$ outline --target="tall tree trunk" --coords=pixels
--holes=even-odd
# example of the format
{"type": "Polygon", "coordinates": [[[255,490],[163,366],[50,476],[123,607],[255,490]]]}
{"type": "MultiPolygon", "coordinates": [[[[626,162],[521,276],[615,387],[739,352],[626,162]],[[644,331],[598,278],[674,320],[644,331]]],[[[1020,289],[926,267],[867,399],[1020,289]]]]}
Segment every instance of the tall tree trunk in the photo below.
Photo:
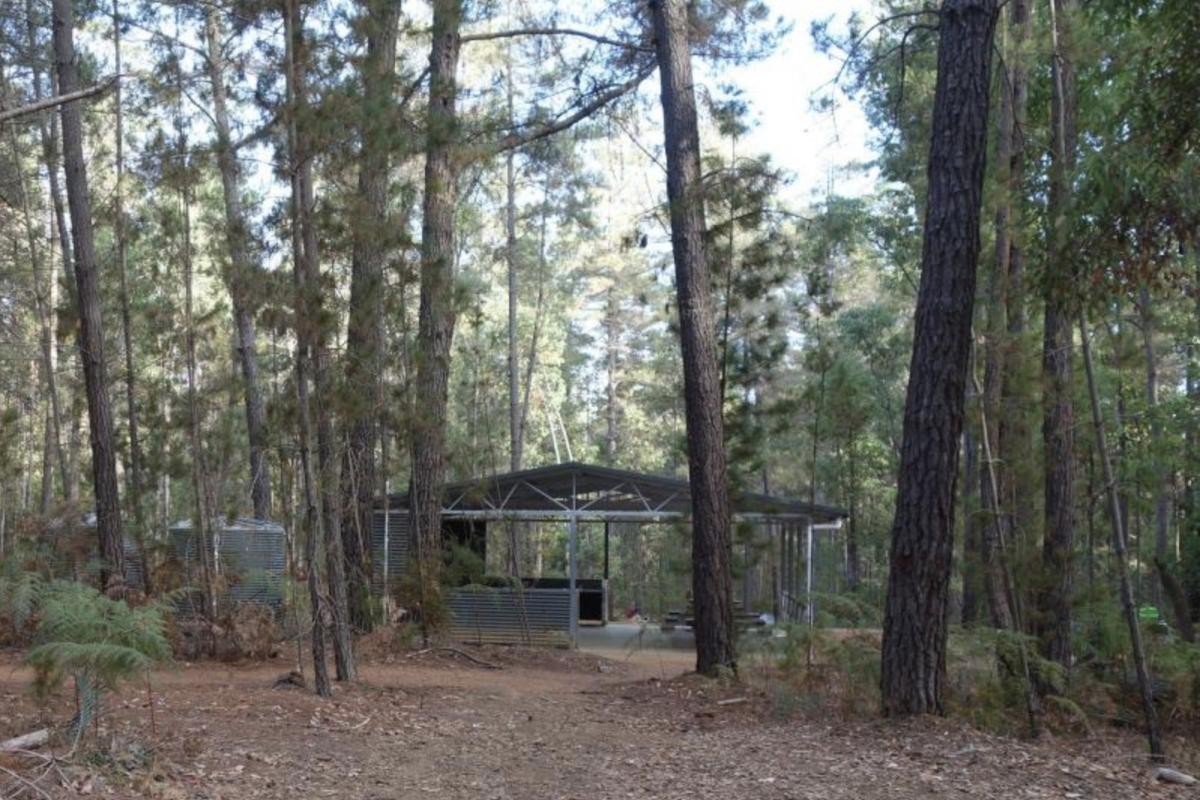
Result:
{"type": "Polygon", "coordinates": [[[202,427],[204,415],[199,394],[194,299],[194,269],[191,214],[194,194],[187,170],[189,163],[188,154],[190,149],[183,107],[184,78],[181,59],[175,53],[174,86],[176,93],[174,120],[176,139],[174,155],[178,158],[183,172],[178,190],[179,212],[182,218],[179,260],[183,270],[184,290],[184,345],[186,384],[188,402],[190,459],[194,504],[194,530],[204,588],[205,613],[214,619],[218,613],[217,574],[219,563],[215,549],[217,512],[212,472],[209,461],[210,448],[206,448],[202,427]]]}
{"type": "MultiPolygon", "coordinates": [[[[520,371],[518,341],[518,295],[515,150],[511,149],[505,152],[506,195],[505,218],[506,245],[505,254],[507,276],[508,312],[507,324],[510,436],[510,468],[513,472],[520,470],[523,458],[523,431],[520,404],[520,371]]],[[[508,123],[511,128],[515,125],[511,50],[506,55],[506,91],[508,123]]]]}
{"type": "Polygon", "coordinates": [[[220,12],[216,6],[208,5],[205,12],[206,66],[212,93],[213,118],[216,130],[216,156],[222,184],[225,222],[225,243],[228,261],[223,274],[233,309],[236,357],[243,383],[249,457],[251,500],[255,518],[262,519],[270,518],[272,505],[272,487],[268,454],[268,438],[265,406],[259,374],[255,320],[255,284],[262,279],[262,271],[254,256],[249,222],[242,203],[241,169],[232,138],[225,80],[225,60],[220,12]]]}
{"type": "Polygon", "coordinates": [[[1083,358],[1087,380],[1097,450],[1100,457],[1113,536],[1113,546],[1119,582],[1120,600],[1130,634],[1136,672],[1139,685],[1151,754],[1157,760],[1162,760],[1164,753],[1147,662],[1141,636],[1140,624],[1134,602],[1128,574],[1128,558],[1126,538],[1119,498],[1119,489],[1108,452],[1106,437],[1092,360],[1089,337],[1085,319],[1081,313],[1079,320],[1083,358]]]}
{"type": "MultiPolygon", "coordinates": [[[[56,460],[64,486],[67,481],[66,463],[61,441],[61,420],[55,371],[56,365],[53,324],[51,315],[55,306],[55,288],[57,284],[50,264],[51,258],[43,256],[31,206],[31,195],[24,170],[19,169],[16,183],[18,206],[21,212],[30,262],[34,270],[33,289],[39,328],[40,363],[39,370],[45,390],[45,398],[40,510],[43,515],[49,512],[53,494],[54,465],[56,460]],[[45,273],[45,286],[40,282],[45,273]]],[[[8,125],[8,135],[14,165],[20,163],[21,148],[15,125],[8,125]]],[[[0,68],[0,88],[8,87],[7,78],[0,68]]]]}
{"type": "Polygon", "coordinates": [[[527,428],[528,413],[530,407],[533,378],[538,358],[538,347],[544,320],[545,300],[545,287],[547,267],[547,256],[546,252],[547,240],[549,189],[547,185],[544,189],[539,228],[539,254],[538,258],[537,293],[535,304],[534,325],[530,340],[525,369],[523,392],[519,407],[518,428],[521,434],[521,450],[523,454],[524,434],[527,428]]]}
{"type": "MultiPolygon", "coordinates": [[[[97,258],[95,251],[83,142],[82,120],[78,101],[60,106],[67,193],[72,223],[71,228],[74,248],[76,289],[80,320],[80,341],[91,433],[92,465],[101,569],[101,582],[106,592],[119,597],[125,590],[124,559],[115,452],[105,359],[97,258]]],[[[63,95],[79,89],[78,68],[73,40],[74,13],[72,0],[53,0],[53,33],[58,90],[63,95]]]]}
{"type": "Polygon", "coordinates": [[[1162,451],[1163,427],[1158,414],[1158,364],[1154,341],[1156,321],[1149,288],[1143,285],[1139,292],[1139,305],[1143,349],[1145,357],[1146,381],[1145,385],[1147,410],[1150,417],[1151,457],[1153,465],[1153,490],[1155,521],[1154,556],[1156,565],[1160,565],[1155,574],[1157,578],[1154,595],[1156,604],[1162,609],[1166,606],[1165,578],[1169,578],[1169,573],[1164,571],[1174,559],[1173,554],[1169,555],[1169,529],[1171,484],[1170,473],[1164,467],[1165,455],[1162,451]]]}
{"type": "Polygon", "coordinates": [[[606,346],[606,378],[605,439],[604,456],[606,465],[615,467],[618,438],[618,412],[617,399],[618,395],[617,376],[620,316],[614,277],[614,285],[609,287],[606,294],[605,328],[606,346]]]}
{"type": "MultiPolygon", "coordinates": [[[[39,136],[48,177],[48,189],[53,211],[51,219],[53,232],[59,242],[63,283],[69,302],[59,309],[58,328],[75,330],[78,344],[78,328],[70,309],[77,307],[73,273],[73,254],[59,174],[60,169],[58,123],[56,114],[39,115],[39,136]]],[[[78,499],[78,468],[79,430],[76,398],[79,394],[71,389],[73,382],[69,381],[64,388],[72,398],[71,423],[63,478],[63,492],[70,503],[78,499]]],[[[33,0],[26,0],[26,41],[31,58],[34,101],[42,99],[42,86],[43,76],[37,55],[42,49],[38,41],[36,8],[33,0]]],[[[66,363],[69,350],[60,344],[57,352],[59,364],[66,363]]],[[[63,437],[61,405],[60,406],[58,433],[60,444],[63,437]]],[[[56,282],[51,272],[47,279],[52,283],[56,282]]],[[[54,92],[52,72],[50,92],[54,92]]],[[[77,346],[77,352],[82,352],[82,348],[77,346]]]]}
{"type": "Polygon", "coordinates": [[[328,322],[321,289],[316,225],[313,218],[315,199],[312,175],[313,148],[308,130],[309,115],[306,79],[308,53],[299,0],[287,0],[287,34],[290,40],[290,80],[295,149],[293,189],[295,193],[293,225],[300,229],[305,314],[297,318],[298,336],[306,341],[313,374],[313,410],[316,426],[320,506],[327,564],[336,674],[339,681],[354,681],[357,676],[349,617],[343,543],[340,528],[341,515],[337,457],[332,418],[333,393],[328,348],[328,322]]]}
{"type": "Polygon", "coordinates": [[[715,332],[715,320],[704,238],[706,229],[700,159],[700,147],[690,55],[687,6],[683,0],[651,0],[657,60],[660,73],[669,202],[684,379],[690,486],[692,498],[692,582],[698,674],[713,674],[723,668],[736,668],[735,635],[733,623],[731,518],[715,332]]]}
{"type": "Polygon", "coordinates": [[[215,616],[217,609],[217,598],[215,578],[216,562],[210,549],[214,540],[215,511],[211,477],[202,431],[202,415],[198,391],[194,302],[194,282],[191,252],[189,193],[184,190],[181,197],[182,212],[184,216],[182,254],[185,290],[184,317],[185,363],[189,418],[189,441],[191,452],[191,476],[194,498],[194,509],[196,541],[204,586],[205,613],[215,616]]]}
{"type": "Polygon", "coordinates": [[[370,630],[368,542],[371,526],[372,506],[377,486],[376,451],[384,403],[383,390],[384,268],[389,252],[389,183],[395,127],[391,124],[398,24],[401,10],[401,0],[364,0],[361,11],[366,27],[367,53],[362,66],[363,102],[361,109],[358,190],[361,206],[354,229],[346,352],[346,383],[353,395],[346,404],[347,446],[342,468],[342,493],[346,524],[342,532],[348,585],[350,621],[359,630],[370,630]]]}
{"type": "Polygon", "coordinates": [[[292,242],[295,322],[296,334],[295,378],[297,390],[298,436],[298,454],[303,486],[306,567],[312,615],[312,653],[314,668],[314,690],[321,697],[331,696],[331,688],[327,671],[325,642],[326,608],[320,581],[319,547],[322,525],[312,461],[312,414],[309,389],[311,308],[310,297],[315,290],[309,286],[308,254],[305,247],[300,219],[303,213],[302,157],[297,118],[299,107],[299,53],[295,52],[300,43],[298,0],[284,0],[285,44],[289,165],[291,189],[292,242]]]}
{"type": "MultiPolygon", "coordinates": [[[[1002,362],[1001,413],[992,446],[1007,475],[1000,504],[1007,529],[999,532],[1009,534],[1001,541],[1015,543],[1030,535],[1037,526],[1036,504],[1028,501],[1037,494],[1039,476],[1033,468],[1032,425],[1029,411],[1036,403],[1031,394],[1038,380],[1033,373],[1037,361],[1026,350],[1027,320],[1025,290],[1022,198],[1025,180],[1028,89],[1027,42],[1032,33],[1031,0],[1010,0],[1009,29],[1011,34],[1007,57],[1008,75],[1000,90],[1011,91],[1012,120],[1008,196],[1008,244],[1006,294],[1007,334],[1002,362]]],[[[1014,592],[1009,598],[1008,618],[1015,619],[1021,615],[1014,592]]],[[[993,575],[1000,582],[1003,576],[993,575]]]]}
{"type": "MultiPolygon", "coordinates": [[[[1023,328],[1012,330],[1020,311],[1009,312],[1010,284],[1019,279],[1021,252],[1013,208],[1021,196],[1024,167],[1023,129],[1018,129],[1017,117],[1025,118],[1025,88],[1024,45],[1029,19],[1028,0],[1013,0],[1010,6],[1005,51],[1004,77],[998,88],[1000,93],[996,137],[996,179],[999,189],[995,220],[994,256],[988,282],[983,394],[981,399],[988,440],[995,448],[1013,450],[1011,418],[1022,411],[1004,397],[1015,390],[1008,355],[1016,356],[1023,328]]],[[[980,463],[978,473],[982,509],[987,510],[980,536],[980,557],[984,589],[993,625],[1010,629],[1017,614],[1004,587],[1004,571],[1000,563],[1006,556],[999,543],[1012,541],[1013,517],[1011,488],[1016,482],[1012,474],[1014,463],[1001,458],[999,464],[980,463]]]]}
{"type": "Polygon", "coordinates": [[[943,712],[949,587],[953,547],[955,485],[970,349],[987,136],[992,41],[999,9],[999,0],[945,0],[941,10],[937,76],[928,167],[928,192],[923,242],[922,270],[916,310],[914,340],[904,419],[895,521],[892,529],[889,578],[883,634],[882,669],[882,709],[888,715],[943,712]]]}
{"type": "MultiPolygon", "coordinates": [[[[137,530],[137,542],[144,555],[145,517],[142,507],[142,445],[138,433],[137,375],[133,365],[133,322],[130,310],[130,284],[128,280],[128,261],[125,234],[125,119],[121,106],[121,83],[119,79],[113,92],[116,185],[113,189],[113,235],[116,245],[116,278],[121,309],[121,340],[125,350],[125,410],[130,433],[130,473],[127,477],[130,505],[137,530]]],[[[115,74],[121,74],[121,18],[117,0],[113,0],[113,57],[115,74]]]]}
{"type": "Polygon", "coordinates": [[[1071,243],[1067,219],[1076,149],[1076,98],[1070,16],[1075,6],[1075,0],[1052,0],[1052,139],[1048,215],[1052,228],[1050,241],[1051,251],[1044,298],[1045,302],[1043,349],[1043,413],[1045,524],[1042,558],[1042,586],[1038,602],[1038,627],[1045,657],[1069,667],[1071,658],[1070,638],[1075,514],[1074,476],[1073,345],[1070,304],[1073,288],[1071,243]]]}
{"type": "Polygon", "coordinates": [[[442,549],[441,512],[445,462],[445,436],[450,354],[456,315],[454,303],[455,227],[459,166],[456,149],[458,123],[456,107],[462,0],[434,0],[430,68],[421,252],[419,316],[416,355],[416,398],[422,399],[413,416],[410,527],[416,538],[423,627],[428,634],[429,612],[440,606],[439,596],[442,549]]]}
{"type": "MultiPolygon", "coordinates": [[[[114,191],[114,230],[125,369],[125,392],[129,445],[129,473],[127,477],[127,488],[135,524],[134,537],[142,563],[143,591],[150,593],[153,589],[146,546],[147,529],[143,501],[143,474],[144,468],[138,421],[135,360],[133,345],[132,319],[128,281],[128,267],[123,188],[125,167],[124,162],[122,87],[118,79],[114,91],[115,186],[114,191]]],[[[114,54],[114,69],[117,75],[122,73],[121,24],[118,0],[113,0],[112,19],[114,54]]]]}
{"type": "MultiPolygon", "coordinates": [[[[1189,328],[1192,333],[1187,346],[1186,391],[1189,412],[1194,415],[1200,408],[1200,350],[1196,347],[1200,339],[1200,235],[1194,233],[1189,245],[1190,253],[1194,264],[1193,283],[1195,295],[1192,319],[1189,328]]],[[[1184,476],[1186,535],[1190,537],[1200,536],[1200,446],[1200,437],[1194,425],[1188,427],[1185,440],[1184,476]]],[[[1192,619],[1197,619],[1200,614],[1200,596],[1192,596],[1192,619]]]]}

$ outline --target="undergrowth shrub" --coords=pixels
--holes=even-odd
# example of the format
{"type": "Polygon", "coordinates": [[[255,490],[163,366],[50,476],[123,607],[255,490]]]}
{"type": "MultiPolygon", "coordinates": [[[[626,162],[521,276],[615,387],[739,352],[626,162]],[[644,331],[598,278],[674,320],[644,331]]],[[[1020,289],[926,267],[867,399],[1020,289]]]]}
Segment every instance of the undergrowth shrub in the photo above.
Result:
{"type": "Polygon", "coordinates": [[[1012,631],[982,627],[953,632],[949,639],[947,653],[947,705],[950,713],[964,718],[977,728],[1012,735],[1023,734],[1029,730],[1028,700],[1031,682],[1044,696],[1061,698],[1067,684],[1067,675],[1062,666],[1041,656],[1036,637],[1012,631]]]}
{"type": "Polygon", "coordinates": [[[132,607],[122,600],[112,600],[89,585],[63,580],[48,581],[29,575],[0,579],[0,612],[14,620],[36,620],[31,638],[33,646],[26,655],[26,662],[35,670],[34,691],[44,701],[69,677],[74,683],[76,710],[68,729],[76,742],[90,723],[98,720],[103,696],[124,682],[144,677],[155,666],[169,661],[172,652],[165,631],[165,606],[161,604],[132,607]]]}
{"type": "Polygon", "coordinates": [[[451,544],[445,552],[438,590],[423,597],[421,582],[416,569],[408,569],[394,584],[394,597],[421,626],[423,632],[438,634],[445,632],[452,622],[452,612],[445,598],[446,591],[462,587],[482,588],[486,587],[519,586],[519,580],[515,578],[486,576],[485,562],[482,556],[468,547],[458,544],[451,544]]]}
{"type": "Polygon", "coordinates": [[[36,622],[35,617],[37,597],[44,587],[45,579],[37,572],[15,569],[12,562],[5,562],[0,568],[0,617],[0,644],[7,646],[19,646],[28,644],[31,639],[36,622]]]}
{"type": "MultiPolygon", "coordinates": [[[[1052,730],[1087,733],[1099,725],[1139,727],[1143,724],[1140,689],[1133,664],[1126,622],[1111,600],[1078,610],[1074,646],[1077,657],[1069,672],[1059,664],[1042,657],[1035,637],[981,627],[952,634],[948,657],[948,710],[985,730],[1018,735],[1028,730],[1027,683],[1023,658],[1028,660],[1028,673],[1040,696],[1040,725],[1052,730]]],[[[1163,724],[1176,729],[1195,730],[1200,726],[1200,647],[1159,631],[1153,623],[1142,624],[1154,699],[1163,724]]]]}
{"type": "Polygon", "coordinates": [[[757,673],[776,715],[784,719],[797,711],[810,712],[832,710],[849,717],[877,713],[879,706],[880,648],[878,635],[869,633],[834,634],[819,628],[796,624],[777,627],[765,634],[746,637],[741,647],[743,662],[757,673]]]}
{"type": "Polygon", "coordinates": [[[1184,725],[1193,730],[1200,728],[1200,645],[1189,643],[1174,637],[1152,637],[1149,646],[1148,659],[1151,672],[1155,679],[1155,698],[1163,710],[1162,717],[1173,725],[1184,725]]]}
{"type": "Polygon", "coordinates": [[[813,600],[816,628],[879,628],[882,624],[882,610],[874,603],[861,596],[853,594],[836,594],[814,593],[813,600]]]}

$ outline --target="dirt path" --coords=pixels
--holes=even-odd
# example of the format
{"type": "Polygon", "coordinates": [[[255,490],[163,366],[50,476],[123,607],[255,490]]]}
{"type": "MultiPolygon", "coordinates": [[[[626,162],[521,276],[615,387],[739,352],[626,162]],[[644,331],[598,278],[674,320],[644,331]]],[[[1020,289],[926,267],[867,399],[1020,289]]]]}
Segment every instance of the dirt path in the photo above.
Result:
{"type": "MultiPolygon", "coordinates": [[[[121,758],[76,787],[104,797],[207,798],[486,798],[793,798],[874,800],[933,797],[1082,798],[1191,797],[1200,793],[1153,783],[1133,736],[1025,743],[988,736],[947,720],[908,724],[810,719],[785,723],[763,719],[763,709],[742,690],[717,691],[698,680],[661,681],[665,661],[656,657],[615,662],[579,653],[517,659],[500,670],[486,670],[446,653],[366,665],[362,685],[341,689],[327,702],[297,688],[271,688],[283,665],[244,667],[190,666],[158,676],[155,709],[158,736],[150,739],[145,694],[127,691],[115,703],[104,734],[118,753],[139,741],[155,741],[155,758],[122,778],[121,758]]],[[[22,671],[0,666],[0,737],[27,730],[37,721],[22,671]]],[[[65,700],[52,713],[65,713],[65,700]]]]}

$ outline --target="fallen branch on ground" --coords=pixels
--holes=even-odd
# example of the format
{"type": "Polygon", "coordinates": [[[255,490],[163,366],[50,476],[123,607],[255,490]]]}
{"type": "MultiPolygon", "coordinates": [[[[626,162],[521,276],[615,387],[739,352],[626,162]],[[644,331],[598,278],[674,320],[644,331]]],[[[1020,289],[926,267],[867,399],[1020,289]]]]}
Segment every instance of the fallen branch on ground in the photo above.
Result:
{"type": "Polygon", "coordinates": [[[481,666],[488,669],[499,670],[504,668],[500,665],[483,660],[457,648],[446,646],[439,647],[427,648],[408,654],[406,658],[414,658],[432,652],[443,651],[453,653],[481,666]]]}
{"type": "MultiPolygon", "coordinates": [[[[0,771],[8,775],[22,787],[18,792],[23,792],[28,789],[34,791],[39,795],[47,800],[52,800],[50,794],[44,789],[38,785],[38,781],[45,777],[48,771],[35,780],[30,780],[26,778],[18,773],[3,766],[0,766],[0,771]]],[[[12,798],[18,795],[13,793],[12,798]]]]}
{"type": "Polygon", "coordinates": [[[45,728],[9,739],[0,743],[0,752],[9,752],[35,749],[47,743],[49,739],[49,730],[45,728]]]}
{"type": "Polygon", "coordinates": [[[1160,767],[1155,772],[1155,776],[1157,780],[1164,782],[1182,785],[1191,785],[1197,783],[1197,779],[1190,775],[1164,767],[1160,767]]]}

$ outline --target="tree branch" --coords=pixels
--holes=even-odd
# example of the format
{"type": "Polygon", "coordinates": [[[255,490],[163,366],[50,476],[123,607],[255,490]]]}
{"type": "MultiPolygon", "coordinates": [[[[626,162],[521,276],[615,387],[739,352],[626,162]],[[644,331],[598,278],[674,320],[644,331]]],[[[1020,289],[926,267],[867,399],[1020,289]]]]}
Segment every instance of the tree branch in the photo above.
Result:
{"type": "Polygon", "coordinates": [[[60,105],[103,94],[114,88],[122,76],[118,74],[112,76],[106,80],[93,86],[66,94],[53,96],[11,109],[0,110],[0,123],[6,122],[43,111],[60,105]]]}
{"type": "Polygon", "coordinates": [[[628,80],[594,96],[588,101],[566,116],[560,115],[545,125],[523,133],[513,132],[477,150],[477,155],[486,159],[550,136],[574,126],[611,102],[633,90],[652,74],[655,68],[655,64],[649,64],[628,80]]]}
{"type": "Polygon", "coordinates": [[[464,43],[530,36],[555,36],[560,35],[578,37],[602,44],[643,52],[653,52],[653,48],[603,36],[579,29],[567,28],[526,28],[504,31],[469,34],[461,36],[460,41],[464,43]]]}
{"type": "Polygon", "coordinates": [[[427,79],[430,71],[427,65],[413,82],[409,85],[401,95],[397,105],[400,109],[406,107],[419,88],[427,79]]]}

